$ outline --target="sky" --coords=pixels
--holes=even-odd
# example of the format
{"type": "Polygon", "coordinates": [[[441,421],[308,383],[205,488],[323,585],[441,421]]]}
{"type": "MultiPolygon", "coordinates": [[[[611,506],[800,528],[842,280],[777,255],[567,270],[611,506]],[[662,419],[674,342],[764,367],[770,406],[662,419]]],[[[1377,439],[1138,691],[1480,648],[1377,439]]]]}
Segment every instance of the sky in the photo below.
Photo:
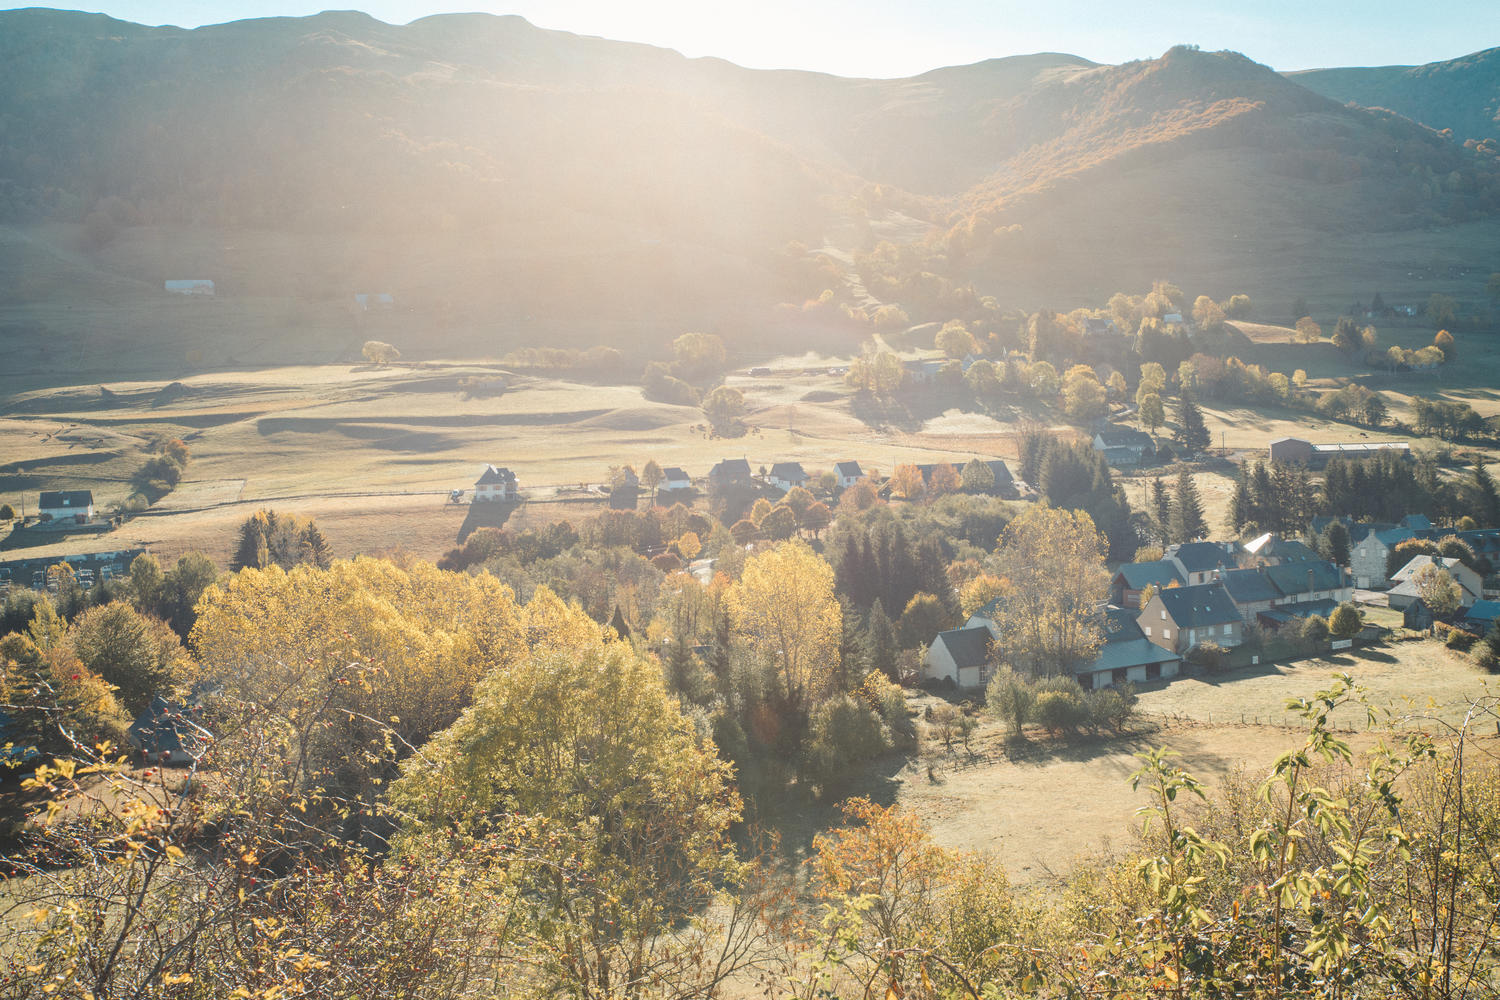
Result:
{"type": "MultiPolygon", "coordinates": [[[[808,69],[846,76],[896,77],[1003,56],[1046,51],[1066,52],[1107,64],[1158,56],[1176,43],[1196,44],[1206,50],[1233,49],[1281,71],[1330,66],[1413,64],[1444,60],[1500,44],[1500,0],[1187,0],[707,0],[514,0],[501,4],[406,0],[369,0],[358,8],[387,23],[402,24],[435,13],[471,11],[521,15],[538,26],[674,48],[688,56],[717,56],[747,67],[808,69]]],[[[93,9],[127,21],[188,27],[252,17],[313,14],[328,4],[298,0],[105,0],[93,9]]]]}

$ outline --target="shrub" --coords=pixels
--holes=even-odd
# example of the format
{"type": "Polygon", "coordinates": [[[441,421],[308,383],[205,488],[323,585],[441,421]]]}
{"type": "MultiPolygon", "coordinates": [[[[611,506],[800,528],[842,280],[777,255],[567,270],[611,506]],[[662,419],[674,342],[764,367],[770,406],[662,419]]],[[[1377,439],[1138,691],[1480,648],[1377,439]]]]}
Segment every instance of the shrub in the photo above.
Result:
{"type": "Polygon", "coordinates": [[[874,711],[888,724],[892,724],[903,721],[907,718],[907,704],[904,690],[879,671],[870,671],[861,684],[861,693],[874,711]]]}
{"type": "Polygon", "coordinates": [[[1138,700],[1133,685],[1128,683],[1118,688],[1107,688],[1088,692],[1086,699],[1090,728],[1096,731],[1106,726],[1116,732],[1120,731],[1133,714],[1138,700]]]}
{"type": "Polygon", "coordinates": [[[1078,682],[1072,677],[1053,676],[1039,679],[1033,686],[1035,697],[1033,720],[1054,735],[1066,733],[1071,734],[1090,722],[1090,717],[1084,694],[1078,682]]]}
{"type": "Polygon", "coordinates": [[[1335,638],[1346,639],[1351,638],[1358,634],[1363,625],[1360,614],[1356,606],[1351,602],[1344,602],[1337,607],[1328,620],[1329,631],[1335,638]]]}
{"type": "Polygon", "coordinates": [[[1445,639],[1446,648],[1462,652],[1467,652],[1473,647],[1476,641],[1475,637],[1459,629],[1450,629],[1445,639]]]}
{"type": "Polygon", "coordinates": [[[1327,642],[1329,637],[1329,629],[1327,620],[1318,615],[1313,615],[1305,619],[1299,629],[1299,637],[1303,643],[1311,647],[1318,647],[1327,642]]]}
{"type": "Polygon", "coordinates": [[[1223,665],[1225,650],[1218,644],[1211,641],[1206,641],[1199,644],[1189,651],[1186,657],[1188,662],[1206,669],[1217,670],[1223,665]]]}
{"type": "Polygon", "coordinates": [[[1035,700],[1035,695],[1027,681],[1008,666],[1000,666],[990,680],[986,693],[986,704],[991,713],[1008,725],[1012,736],[1021,736],[1024,725],[1032,718],[1035,700]]]}
{"type": "Polygon", "coordinates": [[[847,783],[858,763],[875,757],[887,748],[880,722],[867,706],[846,695],[841,695],[824,702],[815,709],[809,722],[809,737],[805,760],[805,773],[810,780],[819,787],[825,797],[835,793],[847,783]]]}
{"type": "Polygon", "coordinates": [[[0,520],[8,521],[14,519],[15,513],[10,504],[0,504],[0,520]]]}

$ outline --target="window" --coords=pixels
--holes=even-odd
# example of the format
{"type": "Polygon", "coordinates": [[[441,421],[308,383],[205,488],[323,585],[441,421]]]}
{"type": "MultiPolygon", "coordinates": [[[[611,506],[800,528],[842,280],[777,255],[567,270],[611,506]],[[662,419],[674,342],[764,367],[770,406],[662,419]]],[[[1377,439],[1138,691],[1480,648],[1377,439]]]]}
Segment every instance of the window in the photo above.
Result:
{"type": "Polygon", "coordinates": [[[1165,640],[1170,640],[1171,636],[1170,629],[1164,628],[1162,630],[1162,638],[1165,640]]]}
{"type": "Polygon", "coordinates": [[[1232,628],[1231,624],[1227,623],[1222,626],[1222,634],[1225,636],[1230,636],[1232,633],[1232,628]]]}
{"type": "Polygon", "coordinates": [[[1165,609],[1161,609],[1160,616],[1161,620],[1167,620],[1167,615],[1165,609]]]}
{"type": "Polygon", "coordinates": [[[1144,632],[1145,636],[1149,638],[1152,636],[1152,626],[1144,626],[1144,632]]]}

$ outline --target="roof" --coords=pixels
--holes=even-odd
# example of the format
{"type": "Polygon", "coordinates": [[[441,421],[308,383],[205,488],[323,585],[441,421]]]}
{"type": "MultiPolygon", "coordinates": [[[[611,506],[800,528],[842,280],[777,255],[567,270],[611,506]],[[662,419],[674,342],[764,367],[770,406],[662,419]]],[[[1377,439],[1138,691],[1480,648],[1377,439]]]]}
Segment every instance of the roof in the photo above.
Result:
{"type": "Polygon", "coordinates": [[[678,467],[669,467],[663,470],[663,477],[664,481],[690,481],[690,476],[682,469],[678,467]]]}
{"type": "Polygon", "coordinates": [[[752,474],[751,468],[746,458],[739,459],[726,459],[721,461],[714,466],[710,473],[710,478],[750,478],[752,474]]]}
{"type": "Polygon", "coordinates": [[[787,481],[804,480],[808,478],[800,462],[780,462],[774,464],[769,472],[771,478],[787,481]]]}
{"type": "Polygon", "coordinates": [[[857,461],[837,462],[834,468],[840,477],[851,478],[859,478],[864,475],[857,461]]]}
{"type": "Polygon", "coordinates": [[[1431,530],[1433,527],[1427,515],[1418,513],[1405,515],[1400,522],[1400,526],[1416,530],[1431,530]]]}
{"type": "Polygon", "coordinates": [[[1407,452],[1411,449],[1407,442],[1356,442],[1354,443],[1339,443],[1317,444],[1312,445],[1314,454],[1322,456],[1337,455],[1348,455],[1361,456],[1374,454],[1384,451],[1394,451],[1407,452]]]}
{"type": "Polygon", "coordinates": [[[1500,601],[1488,600],[1481,600],[1475,602],[1468,610],[1466,616],[1468,620],[1489,623],[1500,617],[1500,601]]]}
{"type": "Polygon", "coordinates": [[[1082,668],[1080,672],[1096,673],[1118,669],[1181,661],[1181,656],[1142,637],[1116,642],[1108,642],[1101,648],[1098,656],[1092,664],[1082,668]]]}
{"type": "Polygon", "coordinates": [[[1108,426],[1096,431],[1096,437],[1105,448],[1150,448],[1153,443],[1149,435],[1141,431],[1131,428],[1112,426],[1108,426]]]}
{"type": "Polygon", "coordinates": [[[1328,599],[1284,605],[1258,612],[1257,617],[1282,626],[1296,619],[1304,619],[1316,615],[1326,618],[1330,616],[1338,606],[1335,601],[1328,599]]]}
{"type": "Polygon", "coordinates": [[[970,667],[984,664],[988,661],[990,644],[993,638],[989,630],[982,626],[973,626],[939,632],[934,640],[934,645],[941,644],[948,652],[950,656],[958,667],[970,667]]]}
{"type": "Polygon", "coordinates": [[[1103,630],[1106,644],[1125,642],[1145,637],[1137,621],[1139,615],[1139,611],[1123,608],[1112,607],[1106,609],[1103,630]]]}
{"type": "Polygon", "coordinates": [[[1316,552],[1304,543],[1294,539],[1284,539],[1273,533],[1268,532],[1243,545],[1244,551],[1261,558],[1274,558],[1283,563],[1315,561],[1319,558],[1316,552]]]}
{"type": "Polygon", "coordinates": [[[1442,569],[1452,571],[1463,566],[1462,561],[1454,557],[1434,556],[1427,554],[1418,554],[1394,572],[1389,579],[1393,581],[1402,581],[1413,578],[1419,570],[1428,565],[1435,565],[1442,569]]]}
{"type": "Polygon", "coordinates": [[[1180,573],[1175,565],[1165,560],[1121,564],[1116,573],[1116,578],[1122,578],[1126,587],[1133,590],[1142,590],[1149,584],[1162,589],[1172,582],[1180,584],[1184,582],[1180,573]]]}
{"type": "Polygon", "coordinates": [[[92,491],[88,490],[71,490],[69,491],[45,491],[40,493],[39,504],[40,508],[85,508],[93,505],[92,491]]]}
{"type": "Polygon", "coordinates": [[[1189,628],[1240,622],[1240,615],[1222,584],[1213,583],[1162,590],[1156,596],[1156,600],[1161,600],[1169,615],[1179,628],[1189,628]]]}
{"type": "Polygon", "coordinates": [[[993,474],[996,486],[1008,485],[1014,482],[1014,478],[1006,463],[1002,460],[984,460],[985,464],[989,466],[993,474]]]}
{"type": "Polygon", "coordinates": [[[1175,558],[1187,572],[1204,572],[1217,568],[1226,568],[1232,565],[1229,555],[1221,544],[1210,542],[1189,542],[1171,546],[1167,551],[1167,556],[1175,558]]]}
{"type": "Polygon", "coordinates": [[[1346,585],[1343,572],[1331,562],[1323,560],[1313,562],[1293,563],[1265,567],[1265,574],[1285,596],[1291,596],[1315,590],[1336,590],[1346,585]]]}
{"type": "Polygon", "coordinates": [[[1228,570],[1221,575],[1220,580],[1233,601],[1238,605],[1275,601],[1282,597],[1282,593],[1267,575],[1257,569],[1228,570]]]}
{"type": "Polygon", "coordinates": [[[514,473],[506,467],[497,467],[493,465],[487,465],[481,476],[476,482],[476,486],[498,483],[514,485],[516,481],[514,473]]]}

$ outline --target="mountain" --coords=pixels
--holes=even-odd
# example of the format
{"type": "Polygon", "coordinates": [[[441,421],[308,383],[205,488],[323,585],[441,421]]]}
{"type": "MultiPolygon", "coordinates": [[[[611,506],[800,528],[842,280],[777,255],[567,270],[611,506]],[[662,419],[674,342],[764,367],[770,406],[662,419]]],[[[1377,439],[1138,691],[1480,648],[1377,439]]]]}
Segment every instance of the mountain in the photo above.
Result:
{"type": "MultiPolygon", "coordinates": [[[[350,292],[389,289],[425,323],[418,353],[503,352],[517,346],[616,343],[649,354],[686,328],[742,335],[759,350],[854,347],[861,328],[772,308],[840,284],[823,246],[844,262],[888,239],[906,248],[875,255],[900,272],[864,275],[878,298],[903,304],[914,319],[943,319],[947,292],[909,303],[903,288],[965,286],[1014,306],[1068,308],[1167,275],[1221,297],[1232,290],[1291,299],[1316,265],[1329,289],[1347,280],[1328,264],[1333,239],[1375,250],[1367,234],[1430,234],[1458,224],[1490,225],[1500,207],[1495,150],[1463,147],[1403,116],[1335,101],[1234,53],[1175,48],[1160,58],[1107,67],[1058,52],[991,60],[895,80],[848,79],[800,71],[757,71],[652,47],[540,29],[515,16],[439,15],[396,27],[355,12],[249,20],[188,30],[146,27],[89,14],[33,9],[0,13],[0,334],[29,330],[39,367],[78,357],[100,336],[156,345],[158,355],[235,361],[347,357],[374,321],[348,319],[350,292]],[[237,310],[232,347],[158,302],[164,277],[214,277],[237,310]],[[782,252],[796,240],[815,251],[800,262],[782,252]],[[57,349],[60,329],[77,342],[75,353],[57,349]]],[[[1392,274],[1414,274],[1402,244],[1380,247],[1392,274]]],[[[1467,233],[1463,253],[1482,254],[1488,243],[1467,233]]]]}
{"type": "Polygon", "coordinates": [[[1289,78],[1313,91],[1340,102],[1389,109],[1436,130],[1450,130],[1458,140],[1500,140],[1500,48],[1492,48],[1452,60],[1430,63],[1425,65],[1319,69],[1289,74],[1289,78]]]}

